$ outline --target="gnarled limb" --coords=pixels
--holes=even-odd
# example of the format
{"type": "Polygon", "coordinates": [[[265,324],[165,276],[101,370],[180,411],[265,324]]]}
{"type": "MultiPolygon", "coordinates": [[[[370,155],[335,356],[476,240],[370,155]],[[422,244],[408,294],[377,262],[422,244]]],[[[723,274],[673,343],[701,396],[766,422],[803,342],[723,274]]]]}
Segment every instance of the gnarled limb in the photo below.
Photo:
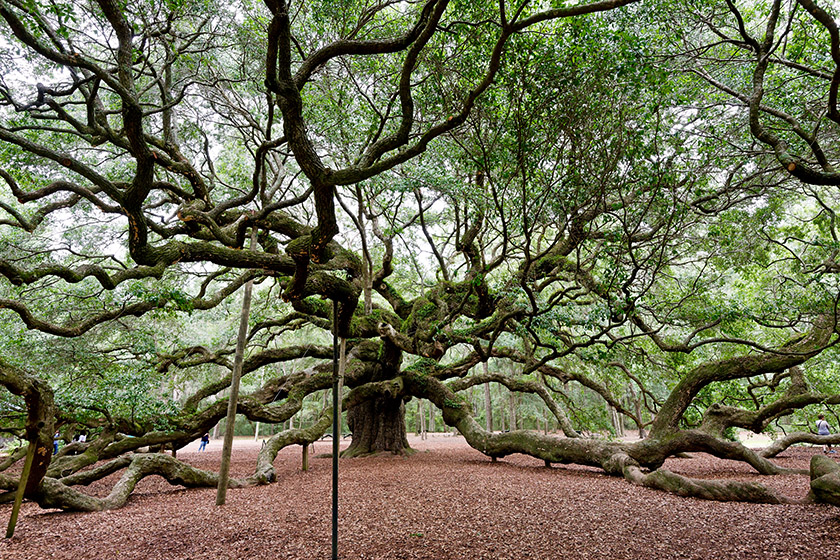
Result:
{"type": "MultiPolygon", "coordinates": [[[[218,483],[218,474],[193,467],[166,454],[156,453],[125,454],[115,460],[91,470],[71,475],[60,479],[48,477],[44,478],[36,501],[42,508],[57,508],[74,511],[100,511],[123,507],[139,481],[148,476],[159,475],[173,485],[181,485],[189,488],[200,487],[215,487],[218,483]],[[116,472],[125,467],[125,472],[106,498],[92,497],[70,487],[79,484],[85,485],[116,472]]],[[[307,445],[318,439],[328,428],[331,422],[331,416],[325,413],[314,425],[306,429],[290,430],[275,435],[260,452],[254,474],[242,479],[229,479],[228,487],[232,488],[272,483],[276,478],[272,463],[281,449],[292,444],[307,445]]],[[[10,489],[16,484],[12,477],[0,476],[0,488],[10,489]]]]}
{"type": "Polygon", "coordinates": [[[272,483],[276,480],[276,476],[273,463],[280,450],[290,445],[309,445],[321,437],[330,427],[332,423],[332,415],[329,411],[325,411],[314,425],[308,428],[288,430],[274,435],[263,446],[258,456],[256,469],[254,474],[242,480],[246,485],[256,485],[272,483]]]}
{"type": "MultiPolygon", "coordinates": [[[[122,507],[126,502],[139,481],[148,476],[159,475],[166,479],[170,484],[181,485],[188,487],[215,487],[218,479],[217,474],[192,467],[165,454],[156,453],[134,455],[126,471],[105,499],[89,496],[71,488],[58,479],[48,477],[43,480],[37,502],[42,508],[57,508],[75,511],[100,511],[122,507]]],[[[232,479],[228,482],[230,487],[239,487],[243,485],[240,481],[232,479]]]]}
{"type": "Polygon", "coordinates": [[[706,480],[684,477],[664,469],[660,469],[646,475],[636,467],[629,467],[625,478],[636,484],[650,488],[661,490],[684,496],[717,501],[738,501],[743,502],[777,504],[800,503],[796,500],[790,499],[763,485],[755,483],[735,481],[706,480]]]}
{"type": "Polygon", "coordinates": [[[114,441],[116,434],[111,430],[105,430],[100,435],[90,442],[83,444],[79,444],[81,453],[74,455],[63,454],[52,461],[47,472],[47,476],[54,477],[58,477],[79,471],[84,468],[97,462],[100,458],[103,451],[108,445],[114,441]]]}
{"type": "Polygon", "coordinates": [[[662,435],[675,429],[682,415],[700,391],[711,383],[746,378],[765,373],[775,373],[801,364],[820,352],[828,345],[834,334],[836,318],[831,315],[823,315],[818,318],[811,330],[793,342],[773,351],[735,357],[713,362],[708,362],[696,367],[683,378],[671,392],[669,397],[661,407],[651,427],[651,435],[662,435]]]}
{"type": "Polygon", "coordinates": [[[840,434],[834,434],[823,436],[807,432],[793,432],[781,438],[776,439],[768,446],[757,453],[764,458],[771,458],[776,456],[787,449],[794,444],[803,443],[808,443],[816,445],[840,445],[840,434]]]}
{"type": "Polygon", "coordinates": [[[14,452],[10,454],[1,461],[0,462],[0,472],[4,471],[13,465],[18,461],[23,458],[26,454],[26,446],[22,446],[17,448],[14,452]]]}
{"type": "Polygon", "coordinates": [[[129,466],[134,456],[133,454],[125,454],[113,460],[86,471],[78,472],[58,479],[67,486],[80,485],[88,485],[95,481],[100,479],[129,466]]]}
{"type": "Polygon", "coordinates": [[[723,458],[746,461],[762,474],[776,474],[793,471],[780,468],[740,444],[721,440],[696,430],[679,432],[666,439],[650,439],[631,444],[579,438],[560,438],[527,431],[517,431],[501,434],[492,434],[481,428],[472,418],[469,404],[462,400],[445,385],[433,377],[410,371],[404,376],[407,389],[413,394],[427,398],[442,408],[445,422],[458,428],[471,446],[491,457],[499,457],[514,453],[524,453],[544,460],[548,463],[572,463],[601,467],[609,474],[621,476],[634,483],[687,496],[715,500],[763,503],[797,503],[760,484],[731,481],[710,481],[690,479],[661,469],[648,474],[641,471],[640,463],[662,463],[650,460],[656,456],[666,456],[683,451],[706,451],[723,458]]]}
{"type": "Polygon", "coordinates": [[[820,455],[816,455],[811,458],[810,468],[811,486],[811,490],[809,497],[818,502],[827,503],[840,506],[840,466],[833,460],[820,455]]]}
{"type": "MultiPolygon", "coordinates": [[[[561,438],[530,431],[521,430],[504,433],[491,433],[484,429],[473,419],[471,407],[468,402],[439,380],[422,372],[407,370],[402,374],[407,392],[428,399],[442,410],[444,419],[447,424],[457,428],[471,446],[489,457],[502,457],[515,453],[524,453],[544,460],[550,463],[572,463],[614,469],[611,459],[614,454],[627,450],[627,444],[592,439],[576,438],[561,438]]],[[[617,474],[621,474],[620,468],[617,474]]]]}
{"type": "Polygon", "coordinates": [[[32,497],[36,495],[41,481],[46,474],[51,458],[53,450],[53,432],[55,413],[53,391],[46,382],[18,368],[0,360],[0,385],[4,386],[12,393],[23,397],[27,408],[27,415],[25,427],[26,439],[30,445],[35,447],[35,455],[24,492],[24,497],[32,497]]]}

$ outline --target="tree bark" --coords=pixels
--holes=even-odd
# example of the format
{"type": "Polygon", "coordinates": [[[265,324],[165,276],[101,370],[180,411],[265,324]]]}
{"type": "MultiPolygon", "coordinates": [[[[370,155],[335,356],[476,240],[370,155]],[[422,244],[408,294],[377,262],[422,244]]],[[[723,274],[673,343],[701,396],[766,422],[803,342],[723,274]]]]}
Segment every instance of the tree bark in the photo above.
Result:
{"type": "Polygon", "coordinates": [[[612,423],[617,437],[624,437],[624,430],[622,418],[616,409],[608,404],[607,403],[607,407],[610,414],[612,423]]]}
{"type": "Polygon", "coordinates": [[[11,392],[24,398],[27,410],[27,416],[25,426],[25,438],[34,449],[29,476],[25,486],[23,496],[27,498],[36,498],[39,492],[39,487],[46,474],[52,458],[55,409],[53,392],[49,385],[37,377],[0,360],[0,384],[11,392]]]}
{"type": "Polygon", "coordinates": [[[410,448],[407,438],[405,424],[405,411],[402,397],[394,398],[383,396],[378,396],[348,408],[347,413],[347,423],[353,434],[351,445],[344,452],[341,456],[352,457],[384,452],[390,452],[396,454],[404,454],[410,452],[410,448]]]}
{"type": "Polygon", "coordinates": [[[810,467],[811,488],[810,497],[815,501],[819,503],[829,503],[840,507],[840,468],[834,460],[821,455],[816,455],[812,457],[810,467]]]}
{"type": "MultiPolygon", "coordinates": [[[[492,404],[490,387],[490,383],[484,383],[484,396],[485,418],[486,429],[489,433],[493,431],[493,425],[492,404]]],[[[487,362],[484,360],[483,365],[485,375],[489,375],[487,362]]]]}
{"type": "Polygon", "coordinates": [[[511,392],[509,395],[509,415],[510,431],[515,431],[517,428],[516,402],[515,394],[511,392]]]}
{"type": "Polygon", "coordinates": [[[422,399],[418,399],[418,412],[420,427],[420,431],[421,439],[423,440],[427,439],[427,426],[426,422],[425,411],[422,399]]]}

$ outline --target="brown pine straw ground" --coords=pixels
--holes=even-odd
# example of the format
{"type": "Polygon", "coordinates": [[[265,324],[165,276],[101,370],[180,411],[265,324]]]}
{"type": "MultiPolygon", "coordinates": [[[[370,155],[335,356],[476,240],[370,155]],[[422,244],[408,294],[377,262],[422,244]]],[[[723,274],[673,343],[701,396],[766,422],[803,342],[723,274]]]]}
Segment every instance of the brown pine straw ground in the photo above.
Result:
{"type": "MultiPolygon", "coordinates": [[[[434,435],[425,441],[411,437],[411,444],[419,452],[409,457],[380,456],[340,461],[340,559],[673,559],[808,559],[837,558],[840,553],[840,508],[826,505],[760,505],[701,501],[638,487],[589,467],[545,467],[541,461],[517,454],[494,463],[468,447],[461,437],[434,435]]],[[[229,490],[225,507],[215,507],[215,490],[171,487],[160,476],[144,479],[124,509],[97,513],[68,513],[44,510],[25,502],[14,538],[0,540],[0,557],[4,560],[167,559],[329,559],[331,555],[331,459],[312,457],[310,471],[301,473],[301,447],[283,449],[276,461],[279,482],[269,486],[229,490]]],[[[670,459],[666,466],[675,472],[698,477],[761,481],[791,496],[804,497],[808,488],[808,476],[760,477],[744,465],[695,453],[691,459],[670,459]]],[[[207,452],[197,453],[197,442],[178,453],[180,458],[202,468],[218,469],[221,441],[212,441],[207,452]]],[[[259,444],[238,440],[231,474],[244,476],[252,471],[259,444]]],[[[778,461],[785,466],[807,468],[810,457],[821,448],[800,447],[786,451],[778,461]]],[[[116,475],[86,490],[105,496],[116,475]]],[[[315,443],[318,455],[330,451],[329,440],[315,443]]],[[[8,521],[11,505],[0,506],[3,529],[8,521]]]]}

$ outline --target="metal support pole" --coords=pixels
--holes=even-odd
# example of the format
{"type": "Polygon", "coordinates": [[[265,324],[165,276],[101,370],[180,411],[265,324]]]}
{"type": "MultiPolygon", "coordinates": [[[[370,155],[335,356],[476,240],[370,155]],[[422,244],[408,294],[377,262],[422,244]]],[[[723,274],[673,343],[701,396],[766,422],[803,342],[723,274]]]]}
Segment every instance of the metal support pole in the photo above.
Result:
{"type": "Polygon", "coordinates": [[[339,387],[339,359],[338,336],[338,302],[334,299],[333,304],[333,384],[332,388],[333,400],[333,424],[332,477],[332,560],[338,560],[338,462],[340,446],[340,436],[339,387]]]}

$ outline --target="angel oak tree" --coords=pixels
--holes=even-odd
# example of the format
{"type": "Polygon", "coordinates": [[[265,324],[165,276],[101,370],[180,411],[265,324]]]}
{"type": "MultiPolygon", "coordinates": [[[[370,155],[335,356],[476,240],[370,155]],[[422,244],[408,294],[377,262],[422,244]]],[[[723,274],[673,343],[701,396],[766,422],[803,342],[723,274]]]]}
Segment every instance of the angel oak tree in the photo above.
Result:
{"type": "MultiPolygon", "coordinates": [[[[787,499],[759,485],[689,481],[658,468],[672,454],[696,450],[747,462],[763,475],[782,472],[769,458],[779,447],[758,454],[725,436],[733,427],[759,431],[808,407],[838,404],[837,387],[802,370],[832,352],[836,336],[836,269],[788,257],[799,239],[832,237],[835,220],[802,220],[763,221],[767,207],[833,215],[833,201],[814,188],[804,198],[797,187],[830,183],[832,157],[806,141],[821,171],[789,158],[788,141],[770,133],[763,119],[781,119],[797,135],[803,127],[761,98],[769,64],[823,79],[828,119],[836,113],[837,35],[827,9],[803,0],[783,35],[774,32],[781,8],[774,2],[760,43],[732,1],[725,12],[703,2],[691,5],[725,20],[682,32],[663,5],[611,0],[578,4],[426,1],[342,2],[52,2],[0,0],[3,43],[0,128],[2,310],[9,341],[0,368],[0,384],[26,402],[3,396],[12,414],[2,428],[45,446],[49,454],[35,466],[27,495],[45,507],[91,511],[121,506],[142,477],[157,473],[176,485],[215,486],[219,476],[143,448],[180,448],[214,427],[225,414],[232,351],[219,332],[234,294],[253,280],[257,302],[242,370],[247,386],[236,411],[253,421],[283,425],[332,383],[332,349],[319,343],[334,327],[348,345],[343,404],[354,439],[346,455],[408,451],[404,404],[413,398],[429,399],[472,446],[492,458],[523,452],[553,463],[590,464],[639,484],[706,498],[779,502],[787,499]],[[496,433],[481,426],[465,393],[488,382],[541,399],[562,436],[524,430],[496,433]],[[703,69],[689,68],[678,41],[701,41],[717,31],[734,34],[725,44],[753,61],[752,93],[740,94],[703,69]],[[732,115],[724,112],[695,119],[710,83],[742,103],[751,123],[733,143],[758,141],[770,147],[776,161],[751,153],[730,160],[733,147],[709,133],[732,115]],[[581,437],[583,429],[598,428],[603,407],[650,435],[636,444],[581,437]],[[773,55],[794,36],[803,52],[822,52],[826,70],[773,55]],[[120,470],[123,477],[107,498],[93,498],[73,488],[120,470]],[[48,462],[53,428],[90,431],[89,441],[67,445],[48,462]],[[157,398],[160,384],[183,392],[176,399],[157,398]],[[652,49],[664,38],[673,52],[664,58],[652,49]],[[35,334],[17,336],[20,323],[35,334]],[[255,231],[253,251],[242,248],[255,231]]],[[[232,486],[273,482],[272,461],[281,447],[315,441],[330,428],[328,409],[304,426],[284,430],[269,439],[251,476],[230,481],[232,486]]],[[[840,439],[797,432],[781,444],[840,439]]],[[[833,123],[823,123],[818,132],[835,148],[833,123]]],[[[16,477],[0,474],[0,487],[13,491],[16,477]]],[[[21,457],[15,453],[1,464],[5,470],[21,457]]]]}

